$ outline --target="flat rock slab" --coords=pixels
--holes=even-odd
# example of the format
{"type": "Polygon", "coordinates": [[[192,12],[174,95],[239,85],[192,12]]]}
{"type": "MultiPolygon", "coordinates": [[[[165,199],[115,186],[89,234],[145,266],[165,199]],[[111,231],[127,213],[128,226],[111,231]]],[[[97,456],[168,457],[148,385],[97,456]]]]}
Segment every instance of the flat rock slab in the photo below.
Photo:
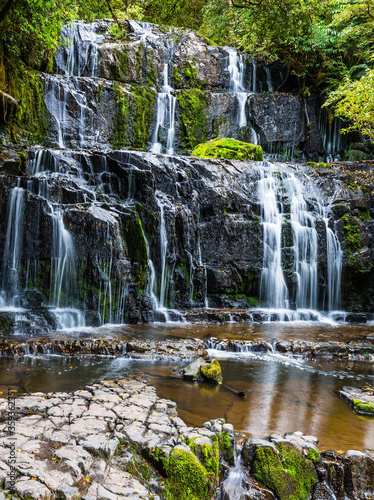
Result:
{"type": "Polygon", "coordinates": [[[351,405],[357,414],[372,417],[374,418],[374,387],[368,387],[368,386],[357,388],[345,386],[338,392],[340,396],[351,405]]]}

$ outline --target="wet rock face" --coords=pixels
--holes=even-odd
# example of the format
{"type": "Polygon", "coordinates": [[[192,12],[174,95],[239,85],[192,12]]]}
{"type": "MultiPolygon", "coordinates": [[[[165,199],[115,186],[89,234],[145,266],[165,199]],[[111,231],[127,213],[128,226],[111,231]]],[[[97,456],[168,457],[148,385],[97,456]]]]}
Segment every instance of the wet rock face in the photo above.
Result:
{"type": "MultiPolygon", "coordinates": [[[[281,83],[283,71],[279,66],[258,67],[250,58],[240,55],[243,66],[243,79],[240,90],[247,94],[242,111],[240,99],[233,89],[229,73],[231,48],[212,46],[204,38],[189,30],[165,29],[152,24],[132,21],[123,21],[124,35],[116,39],[112,33],[119,28],[110,21],[104,20],[89,24],[79,21],[62,29],[64,43],[56,53],[54,75],[43,75],[48,122],[48,141],[60,147],[130,147],[148,149],[156,133],[166,144],[167,126],[165,122],[157,132],[158,111],[156,94],[168,91],[175,99],[175,134],[173,149],[181,152],[190,151],[199,143],[217,137],[230,137],[253,143],[261,142],[265,152],[296,158],[306,155],[317,162],[325,155],[316,119],[313,100],[303,103],[297,95],[273,93],[281,83]]],[[[297,90],[292,85],[282,87],[282,91],[297,90]]]]}

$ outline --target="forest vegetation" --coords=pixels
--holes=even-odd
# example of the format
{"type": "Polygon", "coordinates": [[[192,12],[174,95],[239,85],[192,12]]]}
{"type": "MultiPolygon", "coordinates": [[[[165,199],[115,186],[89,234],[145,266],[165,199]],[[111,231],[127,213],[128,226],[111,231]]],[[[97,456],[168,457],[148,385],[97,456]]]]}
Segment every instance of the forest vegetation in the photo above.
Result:
{"type": "Polygon", "coordinates": [[[374,140],[374,4],[371,0],[156,0],[16,0],[2,0],[0,7],[0,90],[3,98],[17,98],[23,80],[29,78],[30,70],[51,71],[54,51],[58,44],[61,25],[75,19],[92,20],[96,18],[112,18],[118,23],[117,36],[121,34],[121,20],[126,18],[193,29],[215,44],[234,46],[256,58],[261,63],[281,62],[287,66],[287,75],[294,75],[298,80],[299,91],[305,96],[316,92],[325,96],[327,105],[333,105],[335,114],[347,120],[349,130],[358,130],[369,139],[374,140]]]}

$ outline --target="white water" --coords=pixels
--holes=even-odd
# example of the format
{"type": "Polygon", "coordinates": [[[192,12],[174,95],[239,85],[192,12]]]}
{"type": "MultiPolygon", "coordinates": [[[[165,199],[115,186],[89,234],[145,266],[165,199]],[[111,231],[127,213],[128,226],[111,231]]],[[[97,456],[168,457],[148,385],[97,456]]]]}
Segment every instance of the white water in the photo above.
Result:
{"type": "MultiPolygon", "coordinates": [[[[276,169],[270,166],[259,168],[258,197],[261,207],[261,222],[263,229],[263,266],[261,276],[260,297],[262,305],[279,311],[280,319],[291,319],[287,316],[290,305],[290,295],[284,272],[284,258],[288,258],[288,264],[293,268],[289,270],[295,282],[296,292],[294,299],[296,310],[304,311],[303,318],[308,310],[311,315],[317,310],[319,302],[318,293],[319,280],[318,271],[318,232],[316,226],[317,220],[324,222],[327,245],[327,292],[323,301],[329,312],[339,308],[342,260],[340,244],[335,234],[328,226],[328,218],[320,196],[314,189],[312,194],[314,209],[309,209],[306,200],[306,188],[292,171],[284,169],[276,169]],[[285,243],[288,234],[289,242],[285,243]]],[[[297,319],[291,312],[292,319],[297,319]]]]}
{"type": "Polygon", "coordinates": [[[242,466],[242,457],[241,459],[242,446],[236,445],[235,465],[228,470],[227,476],[221,484],[220,487],[220,500],[225,500],[244,499],[249,498],[247,488],[245,488],[244,483],[247,475],[242,466]]]}
{"type": "Polygon", "coordinates": [[[23,224],[24,206],[25,190],[20,187],[20,179],[19,177],[17,187],[13,188],[11,192],[8,213],[7,231],[5,243],[3,265],[3,277],[0,307],[8,307],[13,308],[19,306],[19,281],[20,261],[22,248],[23,234],[23,224]]]}
{"type": "Polygon", "coordinates": [[[156,124],[151,142],[151,151],[158,154],[161,153],[165,144],[161,144],[161,133],[166,131],[166,152],[170,155],[174,154],[175,122],[176,97],[172,93],[174,89],[168,84],[168,64],[165,62],[163,72],[163,83],[162,92],[157,94],[156,107],[156,124]]]}
{"type": "Polygon", "coordinates": [[[87,76],[94,77],[98,76],[98,45],[103,42],[103,35],[97,34],[97,26],[95,22],[91,23],[85,23],[81,21],[76,21],[70,25],[64,25],[61,32],[61,43],[55,55],[56,72],[68,76],[87,76]]]}
{"type": "Polygon", "coordinates": [[[230,77],[230,92],[235,93],[238,100],[239,106],[238,123],[239,127],[243,127],[247,125],[247,120],[245,110],[247,99],[249,94],[246,90],[244,84],[244,65],[243,56],[240,54],[238,55],[237,51],[233,49],[228,48],[227,50],[229,54],[229,61],[228,70],[230,77]]]}

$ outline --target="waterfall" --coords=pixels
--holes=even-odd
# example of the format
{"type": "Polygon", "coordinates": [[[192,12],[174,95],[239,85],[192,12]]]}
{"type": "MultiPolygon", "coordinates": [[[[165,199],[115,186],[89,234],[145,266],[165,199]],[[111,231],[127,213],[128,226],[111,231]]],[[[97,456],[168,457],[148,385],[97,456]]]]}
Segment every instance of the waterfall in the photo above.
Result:
{"type": "Polygon", "coordinates": [[[256,82],[257,76],[257,64],[255,58],[252,58],[252,92],[256,93],[257,91],[257,86],[256,82]]]}
{"type": "Polygon", "coordinates": [[[260,169],[261,178],[258,183],[258,194],[261,205],[261,218],[263,229],[263,266],[261,275],[260,298],[262,303],[268,307],[273,307],[277,309],[288,309],[289,304],[288,299],[288,291],[283,274],[281,254],[281,236],[283,217],[283,209],[278,200],[279,179],[273,175],[271,170],[260,169]]]}
{"type": "Polygon", "coordinates": [[[3,262],[2,299],[2,306],[17,307],[18,303],[20,260],[22,251],[23,229],[24,202],[25,194],[25,190],[20,187],[20,179],[19,177],[17,186],[12,189],[9,203],[7,227],[3,262]]]}
{"type": "Polygon", "coordinates": [[[176,97],[172,94],[173,88],[168,83],[168,64],[165,62],[163,72],[163,83],[162,92],[157,94],[156,107],[156,124],[151,142],[151,151],[154,153],[161,153],[164,145],[160,142],[161,140],[163,130],[167,129],[166,144],[166,152],[170,155],[174,154],[174,147],[173,149],[175,133],[175,119],[176,97]]]}
{"type": "Polygon", "coordinates": [[[241,455],[242,451],[242,445],[236,445],[235,465],[229,469],[227,474],[225,478],[222,482],[220,486],[220,500],[229,500],[251,498],[256,498],[254,497],[248,497],[249,492],[245,485],[245,479],[248,477],[242,465],[242,459],[241,455]]]}
{"type": "Polygon", "coordinates": [[[271,73],[269,67],[265,66],[264,65],[264,69],[266,74],[266,83],[268,88],[268,92],[270,93],[274,92],[274,88],[272,84],[271,73]]]}
{"type": "Polygon", "coordinates": [[[233,49],[228,48],[227,50],[229,54],[229,61],[228,70],[230,77],[230,92],[235,93],[238,100],[239,106],[238,123],[239,127],[243,127],[247,125],[247,121],[245,111],[245,107],[249,93],[245,91],[244,82],[244,63],[242,54],[238,55],[237,51],[233,49]]]}
{"type": "Polygon", "coordinates": [[[73,241],[70,234],[64,226],[62,210],[54,207],[50,204],[53,229],[52,236],[51,270],[50,279],[50,300],[51,310],[57,318],[58,322],[58,328],[68,328],[84,326],[84,317],[81,311],[70,306],[74,301],[78,287],[76,280],[75,257],[75,251],[73,241]]]}
{"type": "Polygon", "coordinates": [[[81,21],[76,21],[69,25],[64,25],[61,32],[61,43],[55,54],[55,63],[56,69],[55,73],[61,74],[67,76],[87,76],[94,77],[98,76],[98,44],[103,43],[103,35],[97,34],[97,25],[95,22],[91,23],[85,23],[81,21]]]}
{"type": "Polygon", "coordinates": [[[328,311],[339,307],[342,255],[339,242],[335,234],[328,226],[326,210],[318,193],[313,189],[313,210],[309,209],[306,199],[306,188],[294,174],[285,168],[279,169],[269,166],[259,168],[258,195],[261,208],[261,222],[263,229],[263,266],[261,275],[260,298],[264,306],[277,309],[289,309],[291,304],[290,295],[290,284],[287,284],[286,272],[296,291],[292,301],[297,309],[315,310],[319,307],[318,292],[318,233],[316,224],[318,220],[323,221],[326,233],[327,272],[327,302],[328,311]]]}

